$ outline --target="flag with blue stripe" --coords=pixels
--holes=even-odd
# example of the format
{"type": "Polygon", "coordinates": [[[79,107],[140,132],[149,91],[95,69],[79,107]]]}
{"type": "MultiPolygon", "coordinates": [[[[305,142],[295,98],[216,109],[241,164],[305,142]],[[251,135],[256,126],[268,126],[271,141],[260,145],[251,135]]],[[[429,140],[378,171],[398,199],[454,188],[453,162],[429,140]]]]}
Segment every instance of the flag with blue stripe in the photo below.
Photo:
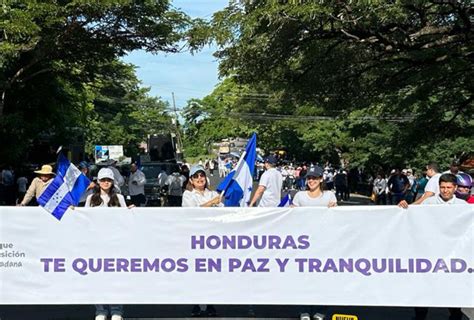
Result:
{"type": "Polygon", "coordinates": [[[290,194],[288,193],[281,201],[279,205],[277,206],[280,207],[289,207],[292,203],[292,199],[290,194]]]}
{"type": "Polygon", "coordinates": [[[253,184],[253,175],[257,153],[256,150],[256,134],[254,133],[248,142],[245,150],[236,166],[224,179],[217,188],[217,192],[223,192],[224,198],[224,205],[234,207],[238,206],[245,207],[249,205],[253,184]]]}
{"type": "Polygon", "coordinates": [[[52,214],[59,221],[70,206],[77,206],[81,196],[90,184],[90,180],[76,167],[62,154],[60,154],[58,160],[57,174],[53,181],[46,189],[39,198],[38,202],[44,209],[52,214]]]}

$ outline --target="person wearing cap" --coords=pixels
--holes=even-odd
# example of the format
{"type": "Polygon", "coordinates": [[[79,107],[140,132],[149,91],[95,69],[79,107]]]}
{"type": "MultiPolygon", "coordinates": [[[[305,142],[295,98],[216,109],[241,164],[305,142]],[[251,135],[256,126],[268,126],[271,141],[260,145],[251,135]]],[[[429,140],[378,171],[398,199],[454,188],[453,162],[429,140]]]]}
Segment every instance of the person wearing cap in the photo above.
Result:
{"type": "Polygon", "coordinates": [[[127,206],[123,195],[119,194],[114,186],[115,177],[113,171],[109,168],[103,168],[99,170],[97,178],[98,184],[93,188],[93,193],[88,196],[87,195],[85,207],[95,207],[99,206],[118,207],[125,207],[127,206]]]}
{"type": "MultiPolygon", "coordinates": [[[[204,167],[200,165],[196,165],[190,168],[189,179],[185,190],[182,197],[182,207],[222,207],[221,197],[217,192],[209,190],[208,183],[204,167]]],[[[208,317],[215,317],[217,314],[215,307],[212,305],[206,305],[202,306],[198,305],[194,305],[192,311],[192,316],[195,317],[201,316],[203,312],[207,314],[208,317]]]]}
{"type": "Polygon", "coordinates": [[[189,174],[189,178],[188,183],[184,192],[182,202],[182,207],[212,207],[223,206],[220,195],[215,191],[211,191],[208,187],[208,180],[205,171],[204,167],[200,165],[196,165],[191,168],[189,174]]]}
{"type": "Polygon", "coordinates": [[[43,165],[41,170],[34,171],[38,176],[34,178],[29,187],[19,206],[25,206],[30,203],[30,201],[34,198],[38,199],[45,190],[54,179],[55,174],[51,165],[43,165]]]}
{"type": "Polygon", "coordinates": [[[271,155],[264,159],[264,164],[266,171],[262,175],[260,179],[258,187],[252,199],[249,204],[250,207],[254,206],[260,198],[260,201],[257,207],[276,207],[280,204],[281,198],[281,192],[282,188],[283,180],[282,174],[275,168],[277,161],[276,156],[271,155]]]}
{"type": "MultiPolygon", "coordinates": [[[[109,168],[103,168],[99,170],[97,179],[99,184],[93,189],[93,193],[87,197],[85,207],[127,207],[125,200],[123,195],[117,193],[114,187],[114,172],[109,168]]],[[[113,320],[123,320],[123,305],[96,305],[96,320],[106,320],[109,313],[111,314],[113,320]]]]}
{"type": "MultiPolygon", "coordinates": [[[[305,175],[307,191],[298,191],[295,195],[292,202],[292,207],[333,207],[337,206],[337,199],[333,192],[324,190],[324,178],[323,180],[324,170],[319,166],[312,166],[305,175]]],[[[313,311],[314,307],[308,306],[302,306],[300,309],[300,320],[311,320],[310,314],[313,311]]],[[[320,306],[315,308],[317,308],[318,312],[314,314],[313,319],[324,319],[324,314],[319,312],[326,312],[328,307],[320,306]]]]}
{"type": "Polygon", "coordinates": [[[293,205],[296,207],[312,207],[317,206],[332,207],[337,206],[337,200],[333,192],[324,190],[324,183],[323,176],[324,172],[322,168],[318,166],[313,166],[307,173],[305,177],[306,179],[307,191],[300,191],[296,193],[293,199],[293,205]]]}

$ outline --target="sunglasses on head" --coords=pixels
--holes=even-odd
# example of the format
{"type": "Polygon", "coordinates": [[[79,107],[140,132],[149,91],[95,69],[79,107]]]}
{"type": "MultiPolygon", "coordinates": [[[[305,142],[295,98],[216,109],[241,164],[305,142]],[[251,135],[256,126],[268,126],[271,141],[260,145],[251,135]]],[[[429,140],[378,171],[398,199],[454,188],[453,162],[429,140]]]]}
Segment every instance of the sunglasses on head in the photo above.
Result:
{"type": "Polygon", "coordinates": [[[192,174],[192,178],[206,177],[205,173],[201,172],[198,172],[193,175],[192,174]]]}

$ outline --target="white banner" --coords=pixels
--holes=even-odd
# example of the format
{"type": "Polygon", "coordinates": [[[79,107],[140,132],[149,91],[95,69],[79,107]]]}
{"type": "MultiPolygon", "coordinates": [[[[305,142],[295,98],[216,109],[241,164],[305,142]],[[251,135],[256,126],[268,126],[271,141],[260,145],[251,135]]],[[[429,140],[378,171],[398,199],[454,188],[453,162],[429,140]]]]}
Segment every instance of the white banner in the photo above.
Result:
{"type": "Polygon", "coordinates": [[[60,222],[39,207],[0,207],[0,304],[263,304],[470,307],[474,307],[473,248],[474,205],[447,206],[412,206],[407,210],[386,206],[367,206],[327,208],[211,208],[140,208],[132,209],[110,208],[77,208],[66,213],[60,222]]]}

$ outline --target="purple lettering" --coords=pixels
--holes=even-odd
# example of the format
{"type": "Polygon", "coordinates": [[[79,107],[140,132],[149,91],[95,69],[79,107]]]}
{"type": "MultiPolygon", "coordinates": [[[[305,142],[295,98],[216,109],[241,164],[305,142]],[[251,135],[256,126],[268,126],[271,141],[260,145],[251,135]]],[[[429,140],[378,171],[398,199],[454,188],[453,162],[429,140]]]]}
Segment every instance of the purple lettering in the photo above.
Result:
{"type": "Polygon", "coordinates": [[[174,260],[169,258],[167,258],[163,260],[161,264],[161,269],[166,272],[171,272],[175,270],[176,266],[176,264],[174,260]]]}
{"type": "Polygon", "coordinates": [[[289,259],[288,258],[284,259],[281,259],[277,258],[275,259],[279,267],[279,271],[281,272],[285,272],[285,270],[286,266],[289,261],[289,259]]]}
{"type": "Polygon", "coordinates": [[[178,266],[177,271],[180,272],[184,272],[188,271],[189,266],[188,268],[187,259],[185,258],[181,258],[177,260],[177,264],[178,266]]]}
{"type": "Polygon", "coordinates": [[[461,259],[451,259],[451,272],[454,273],[460,273],[464,272],[467,268],[467,264],[465,260],[461,259]]]}
{"type": "Polygon", "coordinates": [[[347,259],[339,259],[339,271],[341,272],[345,272],[345,270],[350,273],[354,272],[353,271],[353,259],[351,258],[347,259]]]}
{"type": "Polygon", "coordinates": [[[40,261],[41,262],[43,263],[43,271],[45,272],[49,272],[49,264],[55,259],[51,258],[41,258],[40,261]]]}
{"type": "Polygon", "coordinates": [[[220,247],[221,243],[221,241],[219,237],[214,235],[210,236],[206,239],[206,244],[209,249],[217,249],[220,247]]]}
{"type": "Polygon", "coordinates": [[[297,245],[292,236],[287,236],[284,241],[283,245],[283,249],[289,249],[287,248],[297,249],[297,245]]]}
{"type": "Polygon", "coordinates": [[[432,272],[435,273],[437,273],[439,271],[444,271],[445,273],[449,273],[449,270],[444,260],[442,259],[438,259],[436,262],[432,272]]]}
{"type": "Polygon", "coordinates": [[[129,264],[129,263],[128,259],[120,258],[116,260],[116,271],[119,272],[129,272],[128,268],[129,264]]]}
{"type": "Polygon", "coordinates": [[[298,243],[299,241],[298,249],[308,249],[310,247],[309,236],[307,235],[302,235],[298,237],[298,243]]]}
{"type": "Polygon", "coordinates": [[[382,273],[386,271],[387,265],[387,259],[373,259],[373,268],[374,272],[378,273],[382,273]],[[379,260],[381,264],[381,265],[378,264],[379,260]]]}
{"type": "Polygon", "coordinates": [[[103,271],[106,272],[115,272],[115,259],[111,258],[105,258],[103,262],[103,271]]]}
{"type": "Polygon", "coordinates": [[[205,248],[204,241],[205,243],[205,239],[204,236],[198,236],[198,237],[193,235],[191,238],[191,248],[194,249],[203,249],[205,248]]]}
{"type": "Polygon", "coordinates": [[[78,258],[74,260],[72,264],[73,270],[77,272],[82,275],[87,275],[88,273],[86,272],[87,268],[87,262],[85,259],[81,258],[78,258]]]}
{"type": "Polygon", "coordinates": [[[419,258],[420,259],[416,259],[416,272],[419,273],[426,273],[430,271],[432,267],[432,264],[430,260],[429,259],[419,258]]]}
{"type": "Polygon", "coordinates": [[[321,269],[321,264],[322,264],[321,260],[317,259],[309,259],[309,263],[308,270],[310,272],[321,272],[320,267],[321,269]]]}
{"type": "Polygon", "coordinates": [[[252,245],[252,239],[248,236],[239,236],[238,239],[238,249],[247,249],[251,247],[252,245]]]}
{"type": "Polygon", "coordinates": [[[396,272],[399,273],[407,273],[408,270],[406,268],[402,268],[402,259],[398,258],[396,260],[395,258],[396,268],[396,272]]]}
{"type": "Polygon", "coordinates": [[[269,238],[268,249],[281,249],[280,242],[281,244],[281,238],[279,236],[275,235],[270,235],[269,238]]]}
{"type": "Polygon", "coordinates": [[[142,259],[137,258],[133,258],[131,259],[130,260],[130,271],[133,272],[140,272],[142,271],[141,260],[142,259]]]}
{"type": "Polygon", "coordinates": [[[370,262],[368,259],[362,258],[364,259],[357,259],[355,265],[355,269],[360,273],[366,276],[368,276],[372,274],[369,272],[371,267],[370,262]]]}
{"type": "Polygon", "coordinates": [[[233,271],[241,267],[242,263],[239,259],[235,258],[230,258],[229,261],[229,272],[235,272],[233,271]]]}
{"type": "Polygon", "coordinates": [[[327,259],[322,271],[324,272],[331,271],[335,272],[337,273],[338,271],[335,263],[334,260],[329,258],[330,259],[327,259]]]}

